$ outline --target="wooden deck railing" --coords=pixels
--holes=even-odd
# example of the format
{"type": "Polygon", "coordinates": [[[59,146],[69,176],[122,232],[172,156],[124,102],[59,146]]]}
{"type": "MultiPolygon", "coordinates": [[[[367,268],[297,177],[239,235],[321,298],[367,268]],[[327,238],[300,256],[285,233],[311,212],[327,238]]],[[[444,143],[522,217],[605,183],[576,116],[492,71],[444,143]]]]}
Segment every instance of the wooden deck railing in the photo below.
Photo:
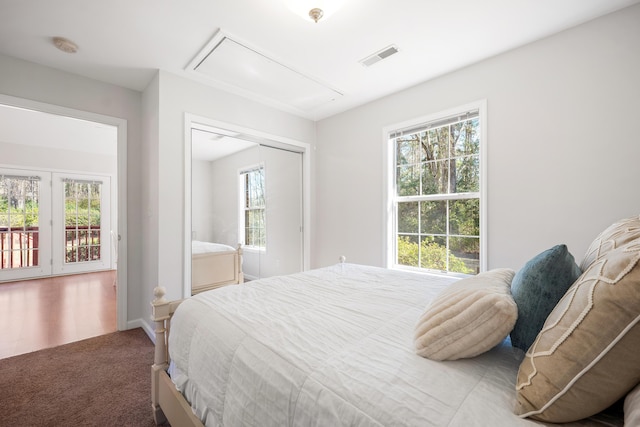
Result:
{"type": "MultiPolygon", "coordinates": [[[[6,227],[0,227],[0,269],[31,267],[38,266],[40,249],[39,240],[39,227],[27,227],[20,230],[10,229],[6,227]]],[[[67,226],[65,232],[65,263],[97,260],[100,259],[100,229],[93,228],[90,230],[88,226],[67,226]]]]}

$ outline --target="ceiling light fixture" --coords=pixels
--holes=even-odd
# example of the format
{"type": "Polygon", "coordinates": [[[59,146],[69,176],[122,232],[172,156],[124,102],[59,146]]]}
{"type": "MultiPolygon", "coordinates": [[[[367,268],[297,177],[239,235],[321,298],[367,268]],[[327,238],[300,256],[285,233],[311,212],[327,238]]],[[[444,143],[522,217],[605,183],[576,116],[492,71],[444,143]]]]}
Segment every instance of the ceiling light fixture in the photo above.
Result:
{"type": "Polygon", "coordinates": [[[289,9],[306,20],[310,20],[316,23],[321,19],[324,21],[342,6],[343,0],[283,0],[289,9]]]}
{"type": "Polygon", "coordinates": [[[53,37],[52,39],[55,46],[60,50],[67,53],[75,53],[78,51],[78,47],[75,43],[70,40],[63,37],[53,37]]]}

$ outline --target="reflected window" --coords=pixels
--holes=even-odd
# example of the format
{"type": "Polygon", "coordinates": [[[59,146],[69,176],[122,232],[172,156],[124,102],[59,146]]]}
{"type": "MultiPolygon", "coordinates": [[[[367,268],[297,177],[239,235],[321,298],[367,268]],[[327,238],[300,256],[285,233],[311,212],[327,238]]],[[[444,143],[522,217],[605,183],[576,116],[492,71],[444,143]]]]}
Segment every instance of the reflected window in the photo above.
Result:
{"type": "Polygon", "coordinates": [[[244,236],[243,240],[245,247],[263,250],[266,249],[265,203],[265,179],[264,166],[260,165],[250,169],[246,169],[240,172],[241,190],[243,204],[241,213],[242,217],[244,236]]]}

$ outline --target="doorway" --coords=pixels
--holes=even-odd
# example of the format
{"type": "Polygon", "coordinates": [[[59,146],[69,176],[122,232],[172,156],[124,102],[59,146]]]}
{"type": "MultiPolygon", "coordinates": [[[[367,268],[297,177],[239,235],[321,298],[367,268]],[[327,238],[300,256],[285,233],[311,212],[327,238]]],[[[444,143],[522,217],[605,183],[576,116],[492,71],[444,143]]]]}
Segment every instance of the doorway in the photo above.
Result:
{"type": "MultiPolygon", "coordinates": [[[[126,148],[127,121],[122,119],[8,96],[0,95],[0,150],[3,154],[0,158],[0,168],[19,169],[52,174],[52,183],[57,180],[55,191],[71,194],[75,192],[76,203],[82,205],[96,201],[96,183],[102,191],[106,182],[110,189],[108,212],[101,212],[105,220],[111,217],[112,225],[105,225],[104,232],[99,238],[89,224],[81,224],[85,215],[90,215],[86,210],[80,209],[76,218],[77,227],[72,230],[57,227],[57,235],[50,238],[68,241],[73,249],[67,250],[66,245],[54,244],[50,246],[62,254],[62,262],[52,268],[52,274],[72,274],[83,270],[64,260],[81,260],[94,261],[89,258],[105,255],[100,268],[112,268],[117,270],[114,283],[117,287],[116,314],[118,331],[127,328],[126,246],[119,243],[126,240],[126,148]],[[109,171],[104,170],[106,150],[112,150],[112,160],[109,171]],[[74,152],[83,151],[86,157],[81,160],[74,152]],[[101,136],[106,129],[110,139],[106,142],[101,136]],[[101,246],[103,241],[112,247],[101,246]],[[86,197],[90,191],[94,196],[86,197]]],[[[72,221],[66,215],[64,206],[68,203],[60,198],[50,210],[59,212],[59,221],[72,221]]],[[[100,203],[105,202],[101,194],[100,203]]]]}

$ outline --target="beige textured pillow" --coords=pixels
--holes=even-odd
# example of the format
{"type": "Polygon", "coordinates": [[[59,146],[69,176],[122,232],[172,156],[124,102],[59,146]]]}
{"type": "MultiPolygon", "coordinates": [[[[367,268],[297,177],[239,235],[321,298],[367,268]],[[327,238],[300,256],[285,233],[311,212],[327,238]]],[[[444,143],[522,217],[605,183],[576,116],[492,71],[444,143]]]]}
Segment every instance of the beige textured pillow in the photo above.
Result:
{"type": "Polygon", "coordinates": [[[624,403],[624,425],[629,426],[640,426],[640,383],[626,396],[624,403]]]}
{"type": "Polygon", "coordinates": [[[614,223],[603,231],[590,245],[580,266],[582,271],[586,271],[593,262],[604,255],[609,251],[619,247],[625,244],[640,238],[640,216],[635,216],[629,218],[623,219],[614,223]]]}
{"type": "Polygon", "coordinates": [[[513,328],[517,318],[517,307],[511,295],[510,285],[515,273],[510,269],[496,269],[463,279],[451,285],[434,299],[416,325],[414,344],[418,355],[435,360],[453,360],[473,357],[485,352],[501,342],[513,328]]]}
{"type": "Polygon", "coordinates": [[[569,422],[588,417],[605,409],[621,398],[640,381],[640,240],[635,240],[608,252],[594,261],[559,302],[547,319],[543,328],[527,353],[520,367],[516,387],[517,393],[516,414],[550,422],[569,422]]]}

